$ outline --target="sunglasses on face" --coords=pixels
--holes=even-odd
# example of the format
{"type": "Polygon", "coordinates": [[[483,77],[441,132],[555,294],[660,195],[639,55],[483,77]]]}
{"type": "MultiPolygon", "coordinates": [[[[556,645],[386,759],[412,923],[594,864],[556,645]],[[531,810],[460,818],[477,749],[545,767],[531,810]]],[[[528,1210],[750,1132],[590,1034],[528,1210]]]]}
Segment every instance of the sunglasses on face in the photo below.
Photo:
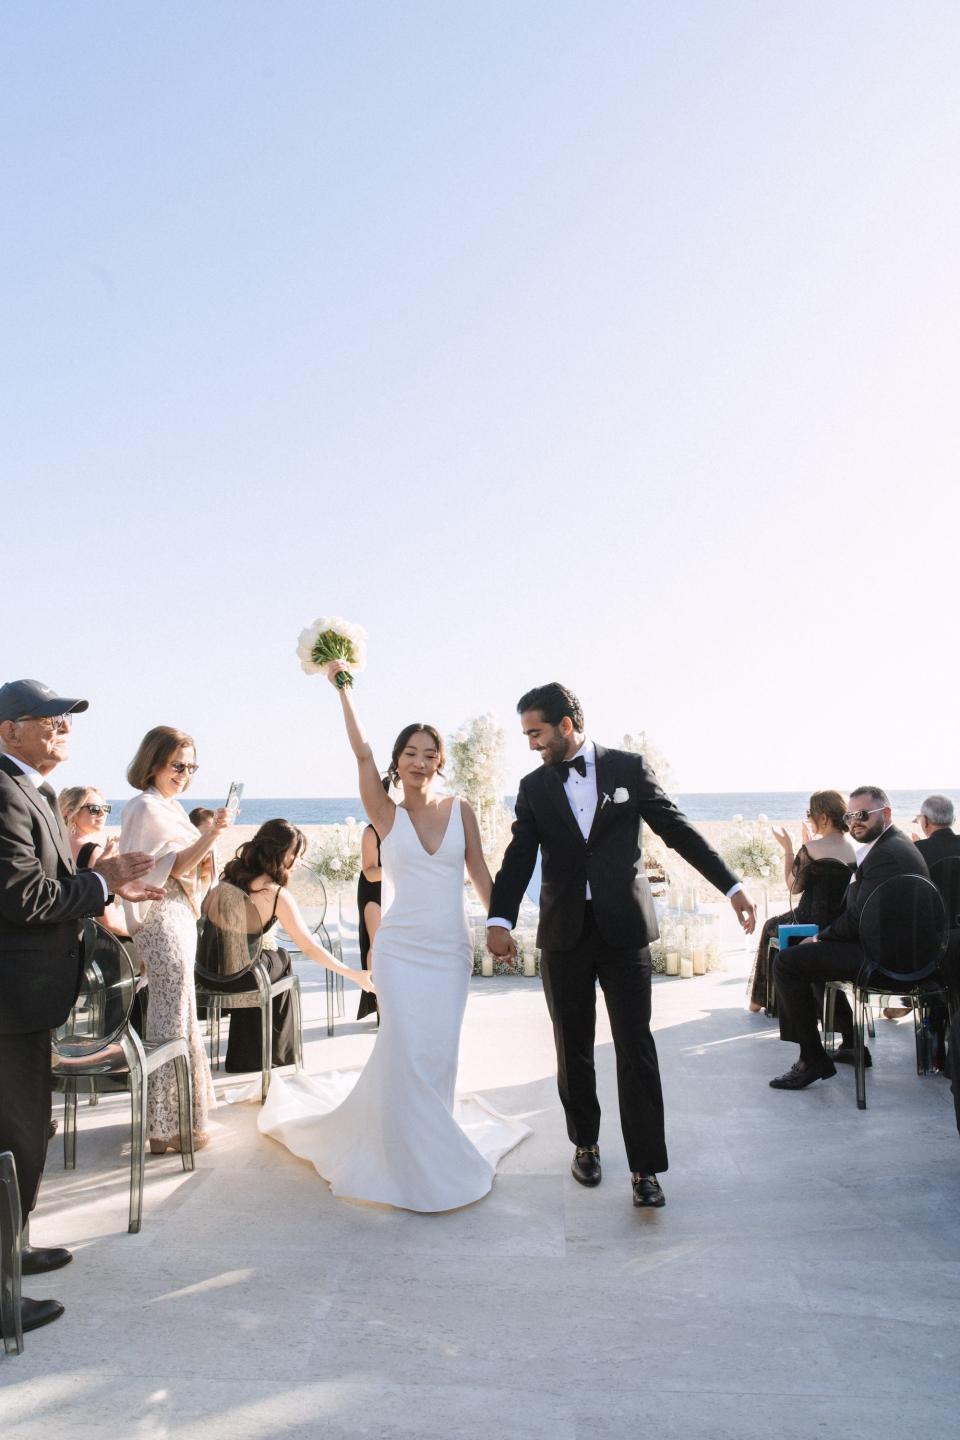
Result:
{"type": "Polygon", "coordinates": [[[879,813],[886,807],[875,807],[874,809],[867,810],[845,811],[843,818],[847,824],[866,821],[869,816],[875,813],[879,813]]]}
{"type": "Polygon", "coordinates": [[[196,763],[178,762],[171,762],[169,768],[178,775],[186,774],[193,776],[197,771],[199,767],[196,763]]]}
{"type": "Polygon", "coordinates": [[[22,717],[14,723],[24,723],[29,721],[38,725],[49,732],[54,732],[64,729],[70,729],[72,718],[70,714],[62,714],[60,715],[43,717],[31,716],[22,717]]]}
{"type": "Polygon", "coordinates": [[[80,808],[87,810],[91,815],[99,817],[101,815],[108,816],[112,810],[112,806],[107,803],[102,804],[92,803],[87,803],[80,808]]]}

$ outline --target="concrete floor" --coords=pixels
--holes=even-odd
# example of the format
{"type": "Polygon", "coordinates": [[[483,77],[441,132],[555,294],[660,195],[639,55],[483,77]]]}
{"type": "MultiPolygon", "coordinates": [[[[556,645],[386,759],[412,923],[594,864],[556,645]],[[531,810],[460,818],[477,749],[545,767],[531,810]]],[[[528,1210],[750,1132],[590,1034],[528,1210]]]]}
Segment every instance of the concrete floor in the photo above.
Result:
{"type": "MultiPolygon", "coordinates": [[[[334,1200],[312,1169],[257,1133],[252,1105],[221,1107],[213,1142],[186,1176],[173,1156],[149,1160],[143,1231],[127,1235],[126,1107],[119,1097],[80,1111],[79,1168],[63,1172],[59,1137],[52,1144],[33,1240],[72,1245],[75,1263],[48,1279],[27,1281],[28,1294],[62,1298],[68,1313],[53,1326],[27,1336],[22,1357],[0,1357],[0,1432],[5,1440],[63,1435],[262,1440],[272,1437],[579,1440],[647,1434],[803,1440],[824,1434],[850,1440],[886,1432],[921,1440],[953,1429],[960,1390],[957,1317],[960,1274],[960,1149],[947,1081],[915,1076],[910,1027],[884,1023],[875,1045],[866,1113],[856,1111],[851,1071],[799,1094],[773,1092],[765,1083],[795,1058],[770,1021],[743,1011],[747,955],[734,948],[723,971],[695,981],[657,979],[653,998],[672,1149],[664,1211],[634,1211],[616,1114],[613,1052],[605,1023],[598,1032],[604,1182],[595,1192],[579,1188],[568,1174],[570,1151],[554,1086],[552,1041],[538,980],[474,980],[462,1046],[461,1088],[479,1090],[504,1111],[528,1115],[534,1136],[505,1159],[491,1196],[464,1211],[427,1217],[334,1200]]],[[[327,1039],[316,967],[304,965],[308,1070],[361,1064],[374,1041],[369,1025],[346,1021],[327,1039]]]]}

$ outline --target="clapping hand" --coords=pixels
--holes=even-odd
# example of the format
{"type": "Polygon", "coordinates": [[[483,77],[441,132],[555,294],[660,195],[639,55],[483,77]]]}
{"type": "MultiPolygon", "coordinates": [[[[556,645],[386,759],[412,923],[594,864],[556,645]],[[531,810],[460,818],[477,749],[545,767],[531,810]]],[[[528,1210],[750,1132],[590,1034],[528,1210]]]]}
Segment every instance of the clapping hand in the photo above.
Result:
{"type": "Polygon", "coordinates": [[[785,827],[778,830],[776,826],[771,826],[771,830],[774,837],[777,842],[785,852],[792,852],[793,848],[793,844],[791,836],[785,827]]]}

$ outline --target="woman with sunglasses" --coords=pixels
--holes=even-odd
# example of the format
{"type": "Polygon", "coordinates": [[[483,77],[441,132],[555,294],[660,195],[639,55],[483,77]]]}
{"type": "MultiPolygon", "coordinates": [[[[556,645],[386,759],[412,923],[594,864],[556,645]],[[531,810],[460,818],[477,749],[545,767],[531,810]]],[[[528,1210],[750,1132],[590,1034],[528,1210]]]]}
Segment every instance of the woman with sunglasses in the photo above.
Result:
{"type": "MultiPolygon", "coordinates": [[[[193,1088],[194,1148],[207,1144],[207,1112],[216,1105],[211,1073],[197,1021],[194,976],[203,863],[234,817],[224,808],[218,809],[207,833],[202,835],[190,821],[180,800],[198,769],[193,738],[174,727],[158,726],[146,733],[126,773],[129,784],[141,793],[123,806],[120,852],[143,850],[156,858],[149,884],[164,888],[164,899],[140,904],[125,903],[128,926],[148,978],[150,995],[146,1040],[181,1035],[188,1040],[193,1088]]],[[[180,1148],[177,1091],[173,1067],[167,1064],[148,1078],[148,1131],[152,1154],[180,1148]]]]}

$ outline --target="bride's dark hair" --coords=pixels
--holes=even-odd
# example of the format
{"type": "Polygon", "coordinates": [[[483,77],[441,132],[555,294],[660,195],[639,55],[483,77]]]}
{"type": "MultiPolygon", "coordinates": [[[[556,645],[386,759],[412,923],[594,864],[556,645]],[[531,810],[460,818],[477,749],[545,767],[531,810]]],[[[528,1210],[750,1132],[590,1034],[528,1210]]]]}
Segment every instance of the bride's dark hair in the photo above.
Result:
{"type": "Polygon", "coordinates": [[[235,855],[224,867],[221,879],[248,893],[251,882],[265,874],[282,888],[287,885],[292,867],[284,864],[291,847],[295,847],[294,860],[299,859],[306,849],[307,841],[302,831],[285,819],[272,819],[262,825],[251,839],[240,846],[235,855]]]}
{"type": "Polygon", "coordinates": [[[418,733],[425,733],[431,738],[437,751],[438,759],[438,773],[442,775],[446,759],[444,743],[440,733],[431,725],[419,722],[408,725],[400,732],[393,746],[391,761],[386,778],[393,784],[399,787],[400,783],[398,767],[399,757],[413,736],[418,733]]]}

